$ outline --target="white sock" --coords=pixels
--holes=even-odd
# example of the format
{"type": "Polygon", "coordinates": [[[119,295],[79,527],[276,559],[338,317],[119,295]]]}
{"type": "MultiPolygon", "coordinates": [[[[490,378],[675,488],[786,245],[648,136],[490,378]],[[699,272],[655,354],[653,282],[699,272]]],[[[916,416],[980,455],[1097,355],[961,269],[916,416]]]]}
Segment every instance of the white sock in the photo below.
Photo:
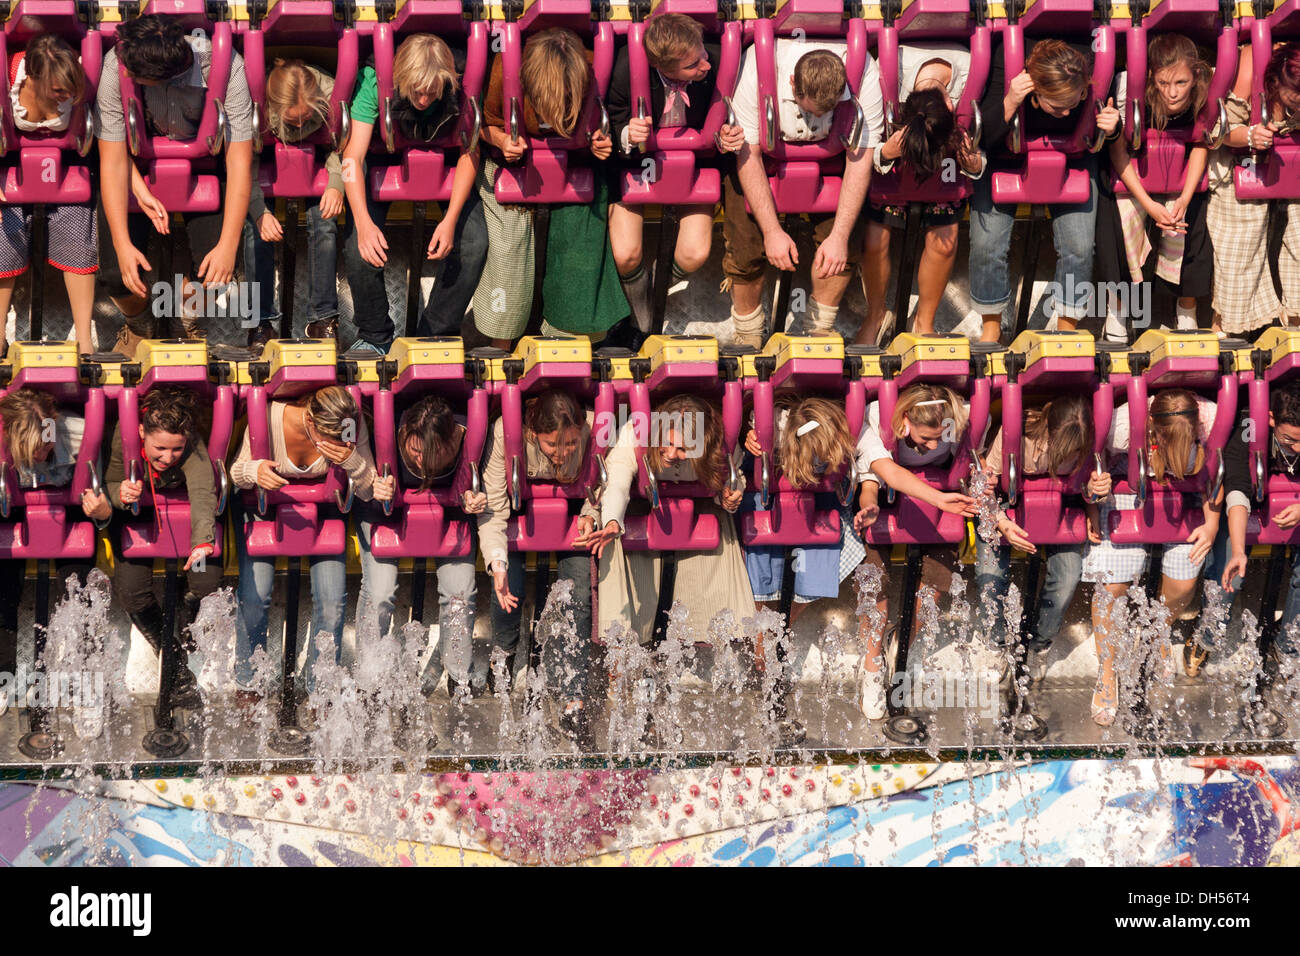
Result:
{"type": "Polygon", "coordinates": [[[1176,327],[1178,331],[1196,331],[1198,327],[1195,306],[1188,308],[1178,304],[1176,311],[1176,327]]]}
{"type": "Polygon", "coordinates": [[[746,314],[739,314],[733,306],[730,313],[735,334],[740,335],[764,335],[764,318],[763,309],[761,305],[750,313],[746,314]]]}
{"type": "Polygon", "coordinates": [[[832,306],[821,304],[817,300],[810,298],[807,319],[807,327],[810,334],[821,335],[833,334],[839,310],[838,306],[832,306]]]}
{"type": "Polygon", "coordinates": [[[1127,330],[1124,324],[1119,318],[1114,311],[1108,310],[1106,320],[1103,329],[1104,340],[1123,343],[1127,341],[1128,335],[1127,330]]]}

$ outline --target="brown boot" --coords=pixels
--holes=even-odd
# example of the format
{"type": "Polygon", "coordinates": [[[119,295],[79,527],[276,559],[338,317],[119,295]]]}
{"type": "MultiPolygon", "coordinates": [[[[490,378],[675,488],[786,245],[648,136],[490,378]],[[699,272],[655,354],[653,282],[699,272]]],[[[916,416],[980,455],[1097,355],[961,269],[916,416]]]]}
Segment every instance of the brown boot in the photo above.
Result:
{"type": "Polygon", "coordinates": [[[138,346],[145,339],[136,333],[128,325],[123,325],[119,331],[113,347],[113,351],[122,355],[128,359],[134,360],[138,346]]]}

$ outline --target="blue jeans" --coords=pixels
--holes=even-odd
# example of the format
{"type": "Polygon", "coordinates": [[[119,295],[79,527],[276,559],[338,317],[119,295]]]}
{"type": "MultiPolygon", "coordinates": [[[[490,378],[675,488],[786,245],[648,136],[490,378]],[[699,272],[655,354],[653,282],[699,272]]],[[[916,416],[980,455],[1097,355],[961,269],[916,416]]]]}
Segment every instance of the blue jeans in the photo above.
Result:
{"type": "MultiPolygon", "coordinates": [[[[273,558],[252,558],[247,554],[245,528],[252,517],[236,507],[235,517],[239,578],[237,590],[240,612],[237,616],[236,681],[241,688],[249,688],[252,680],[251,658],[256,649],[267,647],[269,609],[274,585],[275,562],[273,558]]],[[[333,635],[336,661],[351,667],[352,655],[343,648],[343,630],[347,600],[345,555],[310,558],[312,613],[307,639],[309,652],[302,676],[308,693],[314,688],[314,665],[319,655],[315,638],[322,630],[333,635]]]]}
{"type": "MultiPolygon", "coordinates": [[[[338,317],[339,313],[337,289],[338,220],[322,218],[318,198],[307,208],[309,298],[310,299],[308,322],[338,317]]],[[[282,315],[275,293],[276,264],[275,259],[275,244],[264,241],[250,214],[243,231],[245,268],[248,281],[257,283],[261,321],[278,325],[282,315]]],[[[291,295],[293,290],[283,289],[282,294],[291,295]]]]}
{"type": "MultiPolygon", "coordinates": [[[[457,222],[452,252],[443,261],[433,290],[424,306],[417,331],[420,336],[459,335],[486,261],[488,238],[482,205],[476,189],[465,205],[457,222]]],[[[349,216],[345,229],[344,260],[354,304],[354,321],[360,339],[387,350],[396,333],[382,270],[361,258],[353,216],[349,216]]],[[[382,228],[387,218],[389,204],[377,202],[367,194],[367,208],[372,220],[382,228]]],[[[425,260],[422,254],[420,260],[410,265],[418,271],[425,260]]]]}
{"type": "MultiPolygon", "coordinates": [[[[1057,255],[1054,279],[1056,293],[1049,289],[1051,301],[1045,298],[1043,308],[1048,318],[1053,314],[1075,318],[1084,318],[1097,303],[1089,301],[1096,231],[1096,201],[1095,158],[1088,157],[1091,191],[1089,203],[1080,205],[1049,204],[1053,240],[1057,255]]],[[[970,295],[973,308],[982,315],[1004,313],[1012,297],[1008,258],[1016,208],[1014,204],[997,205],[992,201],[991,172],[976,182],[971,204],[969,270],[970,295]]]]}
{"type": "MultiPolygon", "coordinates": [[[[1064,617],[1081,579],[1083,559],[1081,547],[1068,545],[1043,546],[1045,576],[1040,593],[1039,610],[1035,629],[1028,637],[1028,646],[1034,650],[1045,650],[1061,627],[1064,617]]],[[[1007,594],[1010,574],[1010,546],[992,546],[977,536],[976,582],[975,599],[979,601],[994,599],[1001,603],[1007,594]]],[[[999,616],[995,641],[1000,644],[1005,642],[1004,623],[999,616]]],[[[1024,594],[1024,600],[1027,605],[1031,597],[1024,594]]]]}
{"type": "MultiPolygon", "coordinates": [[[[438,559],[436,569],[439,603],[439,648],[430,659],[422,675],[422,685],[428,694],[442,672],[434,663],[436,657],[454,681],[469,683],[472,658],[472,643],[477,604],[475,562],[473,558],[438,559]]],[[[357,612],[358,637],[362,631],[362,622],[372,615],[377,616],[378,635],[387,634],[392,622],[398,578],[398,559],[375,558],[369,547],[374,523],[364,516],[359,520],[359,540],[363,574],[357,612]]]]}
{"type": "MultiPolygon", "coordinates": [[[[1300,548],[1297,548],[1294,555],[1282,617],[1274,634],[1274,644],[1281,653],[1293,656],[1300,652],[1286,633],[1287,625],[1300,617],[1300,548]]],[[[1230,553],[1230,542],[1226,517],[1221,522],[1219,530],[1205,565],[1205,581],[1220,584],[1230,553]]],[[[1241,636],[1240,628],[1229,627],[1227,631],[1227,647],[1217,648],[1221,653],[1230,654],[1236,650],[1241,636]]],[[[1198,627],[1198,641],[1204,648],[1216,649],[1215,636],[1208,627],[1198,627]]],[[[1236,595],[1240,593],[1245,578],[1239,577],[1233,581],[1236,595]]]]}
{"type": "MultiPolygon", "coordinates": [[[[585,699],[592,647],[590,637],[592,623],[590,554],[580,553],[558,555],[558,579],[573,581],[573,606],[572,611],[576,634],[562,639],[551,638],[541,650],[548,688],[559,691],[563,701],[585,699]]],[[[507,580],[511,594],[521,600],[515,611],[507,613],[500,606],[494,594],[491,602],[493,643],[508,654],[514,654],[519,642],[525,575],[524,555],[512,551],[507,564],[507,580]]]]}

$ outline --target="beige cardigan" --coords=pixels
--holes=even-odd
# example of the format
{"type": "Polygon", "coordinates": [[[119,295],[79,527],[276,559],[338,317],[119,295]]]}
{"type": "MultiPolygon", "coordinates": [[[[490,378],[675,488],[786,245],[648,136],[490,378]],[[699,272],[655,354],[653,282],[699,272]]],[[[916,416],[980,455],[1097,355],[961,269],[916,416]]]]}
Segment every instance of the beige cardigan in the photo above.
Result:
{"type": "MultiPolygon", "coordinates": [[[[283,418],[288,402],[274,401],[270,403],[269,415],[274,469],[285,478],[316,477],[325,475],[332,463],[321,454],[305,471],[299,471],[289,457],[285,446],[283,418]]],[[[355,495],[362,500],[372,500],[376,470],[370,447],[370,438],[363,418],[359,423],[356,448],[342,466],[352,479],[355,495]]],[[[252,489],[257,483],[257,473],[262,460],[252,460],[250,438],[246,429],[238,454],[230,469],[233,481],[242,489],[252,489]]]]}
{"type": "MultiPolygon", "coordinates": [[[[491,570],[494,560],[506,561],[508,555],[507,522],[511,512],[507,482],[503,419],[499,418],[494,424],[483,474],[483,486],[488,498],[487,509],[478,516],[479,544],[485,567],[491,570]]],[[[554,481],[556,476],[554,466],[535,443],[525,440],[524,445],[528,480],[554,481]]],[[[594,413],[588,410],[580,439],[581,454],[585,456],[587,445],[591,438],[594,413]]],[[[596,518],[596,509],[585,500],[580,514],[596,518]]]]}

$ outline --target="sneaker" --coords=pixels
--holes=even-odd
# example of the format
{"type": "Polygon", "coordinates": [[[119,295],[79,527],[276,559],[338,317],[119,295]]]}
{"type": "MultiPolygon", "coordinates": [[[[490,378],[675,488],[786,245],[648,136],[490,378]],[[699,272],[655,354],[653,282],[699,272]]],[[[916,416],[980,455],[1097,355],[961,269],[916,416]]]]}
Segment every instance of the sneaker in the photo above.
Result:
{"type": "Polygon", "coordinates": [[[359,337],[349,348],[346,352],[353,353],[365,353],[380,357],[386,357],[388,352],[388,347],[377,345],[359,337]]]}
{"type": "Polygon", "coordinates": [[[885,677],[883,671],[864,671],[861,700],[860,704],[863,715],[871,720],[879,720],[884,718],[887,712],[885,688],[885,677]]]}
{"type": "Polygon", "coordinates": [[[682,279],[668,288],[667,293],[668,296],[672,296],[680,293],[689,288],[689,279],[682,279]]]}
{"type": "Polygon", "coordinates": [[[338,320],[336,316],[325,319],[320,319],[308,323],[305,329],[305,333],[308,338],[326,340],[337,340],[338,334],[338,320]]]}

